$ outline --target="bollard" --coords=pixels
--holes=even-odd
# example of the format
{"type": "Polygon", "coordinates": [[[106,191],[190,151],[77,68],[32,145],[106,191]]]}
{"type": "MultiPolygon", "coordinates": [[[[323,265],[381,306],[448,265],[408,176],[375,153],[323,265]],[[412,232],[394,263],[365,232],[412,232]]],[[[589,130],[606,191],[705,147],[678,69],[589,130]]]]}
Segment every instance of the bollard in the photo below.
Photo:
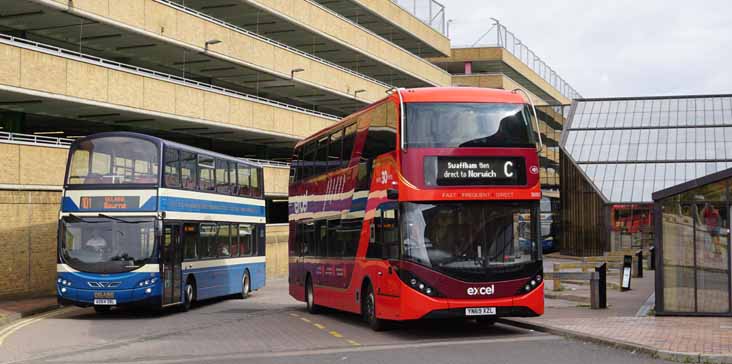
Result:
{"type": "Polygon", "coordinates": [[[635,277],[639,278],[643,278],[643,254],[642,249],[636,253],[637,261],[637,268],[635,277]]]}
{"type": "Polygon", "coordinates": [[[599,289],[598,296],[598,308],[603,309],[607,309],[607,263],[603,263],[595,268],[595,270],[598,274],[598,291],[599,289]]]}
{"type": "Polygon", "coordinates": [[[631,280],[631,276],[632,276],[631,272],[633,264],[633,256],[629,255],[625,255],[623,259],[623,264],[622,269],[620,273],[620,281],[621,291],[625,291],[630,290],[631,280]]]}
{"type": "Polygon", "coordinates": [[[656,257],[655,246],[651,246],[649,249],[650,257],[650,265],[649,269],[655,271],[656,263],[656,257]]]}
{"type": "MultiPolygon", "coordinates": [[[[561,279],[560,281],[559,276],[558,273],[553,281],[553,290],[556,291],[561,291],[561,279]]],[[[559,272],[561,271],[561,267],[560,263],[554,263],[553,266],[553,271],[555,272],[559,272]]]]}
{"type": "Polygon", "coordinates": [[[590,285],[590,305],[591,309],[599,309],[600,307],[601,293],[599,276],[599,272],[591,272],[590,285]]]}

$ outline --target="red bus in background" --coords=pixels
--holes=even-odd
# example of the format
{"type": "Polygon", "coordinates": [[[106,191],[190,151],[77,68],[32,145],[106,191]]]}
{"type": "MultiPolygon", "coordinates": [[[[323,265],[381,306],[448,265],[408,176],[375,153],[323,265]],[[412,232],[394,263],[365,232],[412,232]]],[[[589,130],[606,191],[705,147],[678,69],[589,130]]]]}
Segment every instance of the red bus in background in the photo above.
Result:
{"type": "Polygon", "coordinates": [[[363,315],[372,328],[379,330],[389,322],[430,318],[475,318],[490,325],[499,316],[537,316],[544,312],[541,247],[539,243],[539,201],[541,197],[538,158],[530,108],[520,94],[510,91],[461,87],[442,88],[398,89],[385,98],[298,143],[294,149],[289,188],[289,292],[295,298],[306,303],[311,314],[323,306],[363,315]]]}

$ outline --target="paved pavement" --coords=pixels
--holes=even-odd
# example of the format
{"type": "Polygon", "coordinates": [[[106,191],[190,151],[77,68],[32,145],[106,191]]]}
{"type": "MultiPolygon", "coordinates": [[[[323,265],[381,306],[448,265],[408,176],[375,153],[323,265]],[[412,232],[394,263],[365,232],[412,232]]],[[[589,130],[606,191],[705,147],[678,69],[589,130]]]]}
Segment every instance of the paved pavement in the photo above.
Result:
{"type": "Polygon", "coordinates": [[[11,300],[6,300],[0,301],[0,327],[18,319],[36,314],[41,313],[58,308],[56,296],[43,296],[34,298],[11,300]]]}
{"type": "Polygon", "coordinates": [[[313,315],[307,314],[302,303],[292,300],[287,294],[286,280],[269,281],[267,287],[246,300],[228,299],[207,302],[186,313],[156,313],[121,311],[97,316],[92,309],[67,308],[24,319],[0,329],[0,363],[165,363],[182,362],[205,363],[320,363],[342,362],[365,363],[436,363],[440,362],[461,363],[491,362],[512,363],[538,362],[549,363],[663,363],[650,357],[604,346],[576,341],[563,337],[499,324],[493,327],[483,327],[468,321],[429,321],[405,324],[386,332],[373,332],[355,315],[335,312],[313,315]]]}
{"type": "MultiPolygon", "coordinates": [[[[732,318],[670,317],[638,316],[640,310],[654,291],[654,271],[645,271],[645,278],[633,278],[631,292],[608,291],[608,310],[591,310],[588,306],[567,300],[555,299],[547,299],[545,315],[537,318],[511,319],[507,322],[542,331],[643,352],[659,357],[681,362],[719,362],[732,363],[732,318]]],[[[584,287],[576,286],[576,290],[563,291],[559,294],[582,295],[590,295],[584,287]]],[[[555,260],[548,259],[550,264],[555,260]]]]}

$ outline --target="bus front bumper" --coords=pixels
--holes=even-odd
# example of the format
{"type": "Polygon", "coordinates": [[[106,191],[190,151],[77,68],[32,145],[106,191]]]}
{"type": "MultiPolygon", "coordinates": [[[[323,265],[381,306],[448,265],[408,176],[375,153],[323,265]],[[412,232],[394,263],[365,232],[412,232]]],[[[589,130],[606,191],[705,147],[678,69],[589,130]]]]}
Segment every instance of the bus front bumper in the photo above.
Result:
{"type": "Polygon", "coordinates": [[[539,316],[544,313],[544,285],[542,281],[536,288],[526,294],[509,297],[486,299],[464,299],[434,298],[426,296],[405,285],[402,286],[402,302],[405,303],[401,310],[400,320],[456,318],[478,317],[476,316],[469,316],[465,313],[467,308],[495,308],[495,317],[530,317],[539,316]],[[419,302],[419,305],[407,305],[406,302],[419,302]]]}
{"type": "MultiPolygon", "coordinates": [[[[160,286],[156,285],[151,287],[147,287],[130,289],[113,289],[102,291],[105,293],[111,293],[115,302],[112,306],[122,306],[145,305],[160,306],[161,302],[160,286]]],[[[94,290],[82,289],[71,287],[62,287],[57,284],[57,292],[58,302],[63,305],[73,305],[81,307],[89,307],[95,305],[95,294],[103,293],[99,290],[94,290]]]]}

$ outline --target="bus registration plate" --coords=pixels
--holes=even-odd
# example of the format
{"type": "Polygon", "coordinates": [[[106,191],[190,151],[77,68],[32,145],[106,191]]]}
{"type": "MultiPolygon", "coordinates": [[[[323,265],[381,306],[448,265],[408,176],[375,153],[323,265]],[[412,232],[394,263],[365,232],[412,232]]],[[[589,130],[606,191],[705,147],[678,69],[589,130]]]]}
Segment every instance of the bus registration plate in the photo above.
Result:
{"type": "Polygon", "coordinates": [[[116,305],[116,299],[94,299],[94,305],[116,305]]]}
{"type": "Polygon", "coordinates": [[[95,292],[94,295],[94,304],[97,305],[116,305],[116,299],[114,299],[114,293],[112,292],[95,292]]]}
{"type": "Polygon", "coordinates": [[[477,307],[475,308],[466,308],[465,311],[466,316],[476,316],[495,315],[496,313],[496,308],[494,307],[477,307]]]}

